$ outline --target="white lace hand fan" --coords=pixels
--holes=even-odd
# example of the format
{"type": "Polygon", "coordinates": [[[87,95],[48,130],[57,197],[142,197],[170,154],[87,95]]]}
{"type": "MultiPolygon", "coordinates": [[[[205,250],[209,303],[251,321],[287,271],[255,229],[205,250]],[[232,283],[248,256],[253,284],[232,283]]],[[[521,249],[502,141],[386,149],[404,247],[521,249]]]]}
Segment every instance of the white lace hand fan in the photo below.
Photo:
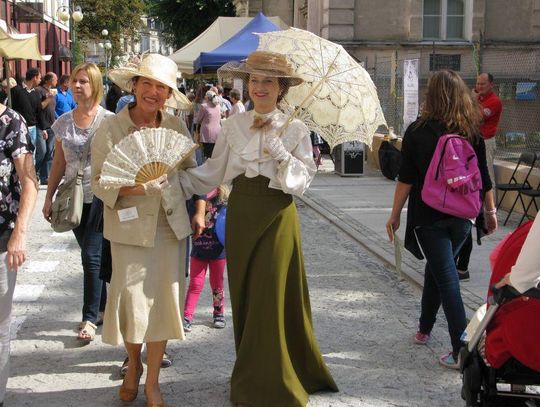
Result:
{"type": "Polygon", "coordinates": [[[198,147],[190,138],[171,129],[161,128],[146,128],[129,135],[116,144],[107,156],[102,168],[99,184],[105,187],[135,186],[160,177],[176,167],[198,147]]]}

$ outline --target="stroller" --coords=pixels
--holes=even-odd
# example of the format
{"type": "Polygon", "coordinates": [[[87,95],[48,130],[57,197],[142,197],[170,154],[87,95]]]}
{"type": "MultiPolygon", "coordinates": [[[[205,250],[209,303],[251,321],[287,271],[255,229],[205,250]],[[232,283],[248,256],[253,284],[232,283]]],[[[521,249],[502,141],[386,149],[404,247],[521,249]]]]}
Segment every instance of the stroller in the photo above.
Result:
{"type": "MultiPolygon", "coordinates": [[[[488,296],[488,310],[466,347],[461,348],[459,357],[463,379],[461,395],[467,406],[540,406],[540,371],[531,369],[523,364],[515,357],[511,357],[507,360],[507,354],[501,359],[506,361],[496,368],[487,365],[481,355],[478,346],[484,332],[488,331],[487,339],[496,326],[497,318],[502,315],[507,316],[522,306],[540,310],[540,289],[532,289],[522,294],[510,286],[505,286],[500,289],[495,289],[493,285],[509,272],[516,261],[524,241],[533,222],[528,222],[520,227],[500,243],[490,257],[492,269],[492,274],[488,296]]],[[[494,345],[491,350],[486,346],[486,355],[489,361],[498,359],[492,354],[498,350],[494,345]]],[[[540,346],[540,342],[536,339],[536,347],[540,346]]]]}

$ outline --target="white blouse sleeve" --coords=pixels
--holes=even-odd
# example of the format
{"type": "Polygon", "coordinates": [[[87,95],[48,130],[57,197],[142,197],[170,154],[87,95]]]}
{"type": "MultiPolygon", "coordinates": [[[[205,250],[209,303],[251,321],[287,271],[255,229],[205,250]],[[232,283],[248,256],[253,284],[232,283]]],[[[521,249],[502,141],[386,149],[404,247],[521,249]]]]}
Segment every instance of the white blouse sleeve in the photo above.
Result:
{"type": "Polygon", "coordinates": [[[211,158],[207,159],[203,165],[183,171],[179,171],[179,181],[185,197],[189,199],[195,194],[201,195],[209,192],[224,182],[225,173],[229,162],[230,148],[226,140],[226,136],[221,132],[217,138],[211,158]]]}
{"type": "Polygon", "coordinates": [[[537,215],[524,243],[521,250],[515,265],[512,268],[510,276],[510,282],[518,291],[522,293],[532,288],[540,286],[540,253],[538,249],[540,240],[540,214],[537,215]]]}
{"type": "Polygon", "coordinates": [[[283,140],[284,145],[291,154],[290,158],[282,162],[278,165],[277,176],[277,180],[281,186],[281,189],[286,193],[299,196],[303,195],[312,181],[317,170],[314,162],[311,141],[308,128],[301,122],[295,120],[289,127],[285,133],[283,140]],[[294,148],[290,149],[288,145],[288,140],[294,140],[296,139],[298,143],[294,148]],[[294,136],[289,138],[286,134],[293,131],[294,136]]]}

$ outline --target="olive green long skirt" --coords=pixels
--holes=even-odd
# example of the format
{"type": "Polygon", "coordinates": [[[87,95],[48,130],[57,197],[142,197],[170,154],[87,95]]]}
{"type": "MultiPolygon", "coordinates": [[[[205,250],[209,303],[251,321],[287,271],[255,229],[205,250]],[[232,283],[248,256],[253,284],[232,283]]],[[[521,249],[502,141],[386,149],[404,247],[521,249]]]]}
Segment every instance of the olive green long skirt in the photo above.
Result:
{"type": "Polygon", "coordinates": [[[304,407],[307,403],[309,394],[322,390],[339,391],[322,358],[313,330],[308,289],[305,275],[297,211],[291,195],[278,190],[268,188],[269,179],[264,177],[248,178],[242,175],[234,180],[232,192],[229,198],[226,223],[226,242],[228,273],[237,359],[231,376],[231,400],[235,403],[241,403],[256,407],[304,407]]]}

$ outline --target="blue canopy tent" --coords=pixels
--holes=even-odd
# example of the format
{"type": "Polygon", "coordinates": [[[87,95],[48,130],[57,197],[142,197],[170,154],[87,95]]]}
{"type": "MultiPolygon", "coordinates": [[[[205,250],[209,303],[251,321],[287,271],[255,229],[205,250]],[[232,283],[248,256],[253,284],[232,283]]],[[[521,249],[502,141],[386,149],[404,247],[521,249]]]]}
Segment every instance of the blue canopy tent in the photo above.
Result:
{"type": "Polygon", "coordinates": [[[259,13],[256,17],[235,35],[211,52],[201,52],[199,57],[193,63],[195,73],[215,72],[221,66],[230,61],[239,61],[245,59],[249,54],[257,49],[258,45],[258,36],[253,33],[277,31],[281,29],[273,23],[263,14],[259,13]]]}

